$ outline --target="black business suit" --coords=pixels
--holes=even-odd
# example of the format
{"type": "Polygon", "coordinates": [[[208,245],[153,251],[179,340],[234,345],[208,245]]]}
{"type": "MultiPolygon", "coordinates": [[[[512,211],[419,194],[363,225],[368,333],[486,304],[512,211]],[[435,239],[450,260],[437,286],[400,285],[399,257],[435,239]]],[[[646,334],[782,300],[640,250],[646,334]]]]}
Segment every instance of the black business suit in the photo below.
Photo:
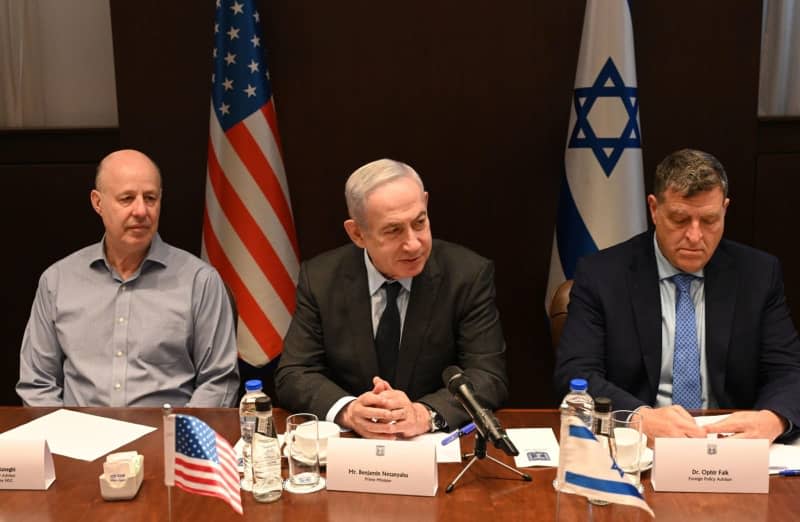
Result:
{"type": "MultiPolygon", "coordinates": [[[[558,350],[554,379],[557,391],[566,394],[571,377],[588,377],[590,394],[611,397],[614,409],[628,409],[655,404],[661,371],[662,325],[659,281],[652,232],[645,232],[623,243],[582,259],[577,267],[566,321],[558,350]]],[[[800,343],[785,301],[782,276],[778,260],[770,255],[747,246],[723,239],[704,269],[707,382],[720,408],[751,409],[770,409],[790,420],[796,428],[800,423],[800,343]]]]}
{"type": "MultiPolygon", "coordinates": [[[[498,408],[507,397],[507,380],[505,362],[505,345],[495,300],[493,263],[460,246],[440,240],[433,240],[431,254],[422,272],[414,277],[404,323],[394,387],[404,391],[412,401],[424,402],[440,413],[451,428],[467,422],[468,416],[443,386],[441,374],[448,365],[460,365],[475,386],[478,398],[486,408],[498,408]]],[[[302,265],[297,292],[297,308],[284,341],[284,347],[275,380],[279,404],[292,411],[308,411],[323,418],[336,401],[347,395],[357,396],[372,389],[372,378],[378,374],[378,364],[375,350],[368,283],[363,250],[352,244],[322,254],[302,265]]]]}

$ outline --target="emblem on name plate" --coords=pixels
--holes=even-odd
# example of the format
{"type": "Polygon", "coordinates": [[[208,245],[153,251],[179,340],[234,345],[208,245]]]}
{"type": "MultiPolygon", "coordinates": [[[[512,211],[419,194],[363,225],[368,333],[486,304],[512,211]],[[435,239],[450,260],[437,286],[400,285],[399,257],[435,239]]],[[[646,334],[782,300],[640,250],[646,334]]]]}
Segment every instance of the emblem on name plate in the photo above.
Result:
{"type": "Polygon", "coordinates": [[[376,456],[385,456],[385,451],[386,447],[383,445],[376,445],[376,456]]]}
{"type": "Polygon", "coordinates": [[[707,446],[707,454],[710,455],[716,455],[717,453],[717,444],[715,443],[709,443],[707,446]]]}

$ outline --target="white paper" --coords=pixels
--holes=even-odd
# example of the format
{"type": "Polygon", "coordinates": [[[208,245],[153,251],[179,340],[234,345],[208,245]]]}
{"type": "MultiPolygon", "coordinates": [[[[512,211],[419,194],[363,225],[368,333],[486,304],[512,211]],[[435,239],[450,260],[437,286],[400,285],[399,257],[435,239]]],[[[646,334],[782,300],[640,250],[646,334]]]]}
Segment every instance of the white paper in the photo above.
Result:
{"type": "Polygon", "coordinates": [[[92,461],[155,430],[156,428],[65,409],[61,409],[0,434],[0,438],[17,439],[46,439],[52,453],[81,460],[92,461]]]}
{"type": "Polygon", "coordinates": [[[461,462],[461,447],[459,438],[448,444],[443,446],[440,442],[450,433],[434,432],[436,433],[427,433],[408,439],[412,441],[428,440],[435,445],[436,451],[436,457],[437,463],[457,463],[461,462]]]}
{"type": "Polygon", "coordinates": [[[519,451],[519,455],[515,457],[515,463],[516,467],[537,467],[541,466],[550,467],[557,467],[559,460],[559,446],[552,428],[512,428],[506,430],[509,437],[519,451]]]}

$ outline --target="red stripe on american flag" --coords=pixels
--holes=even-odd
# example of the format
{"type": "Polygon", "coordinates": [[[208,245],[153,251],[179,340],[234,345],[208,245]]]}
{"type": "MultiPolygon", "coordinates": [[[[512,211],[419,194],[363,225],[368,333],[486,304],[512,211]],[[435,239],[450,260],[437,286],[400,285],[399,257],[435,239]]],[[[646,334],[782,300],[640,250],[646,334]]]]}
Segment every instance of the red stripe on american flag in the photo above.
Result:
{"type": "Polygon", "coordinates": [[[231,145],[261,190],[264,196],[269,202],[290,240],[295,255],[299,258],[299,250],[296,243],[294,226],[291,211],[285,197],[283,190],[271,165],[264,153],[243,122],[239,122],[225,133],[231,145]]]}
{"type": "Polygon", "coordinates": [[[215,491],[211,491],[192,487],[189,485],[176,481],[176,486],[189,493],[190,493],[219,498],[229,504],[238,514],[243,515],[243,509],[240,497],[237,502],[236,498],[215,491]]]}
{"type": "Polygon", "coordinates": [[[208,179],[221,208],[250,254],[264,273],[277,294],[283,302],[290,314],[294,312],[295,306],[295,286],[291,277],[263,231],[254,219],[224,174],[211,143],[209,143],[208,166],[208,179]]]}
{"type": "MultiPolygon", "coordinates": [[[[204,219],[203,236],[207,255],[211,264],[215,266],[236,297],[236,302],[240,320],[244,322],[251,333],[270,360],[278,356],[282,348],[282,338],[273,325],[270,319],[261,308],[244,282],[239,276],[220,244],[211,226],[207,211],[204,209],[204,219]]],[[[294,298],[290,312],[294,310],[294,298]]]]}

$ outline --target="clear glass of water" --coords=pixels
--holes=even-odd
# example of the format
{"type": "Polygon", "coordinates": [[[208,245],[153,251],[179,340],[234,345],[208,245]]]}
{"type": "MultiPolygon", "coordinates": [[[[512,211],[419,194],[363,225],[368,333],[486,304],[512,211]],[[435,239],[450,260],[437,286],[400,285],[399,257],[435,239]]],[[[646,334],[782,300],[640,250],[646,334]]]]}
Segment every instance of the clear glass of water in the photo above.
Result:
{"type": "Polygon", "coordinates": [[[287,417],[286,424],[285,438],[289,468],[289,477],[285,486],[288,491],[298,493],[317,491],[320,482],[319,441],[318,419],[315,414],[305,413],[299,413],[287,417]]]}
{"type": "Polygon", "coordinates": [[[636,486],[640,493],[644,491],[641,482],[641,457],[647,442],[646,436],[643,432],[643,418],[638,412],[625,410],[618,410],[611,413],[611,420],[610,443],[612,455],[618,465],[632,484],[636,486]]]}

